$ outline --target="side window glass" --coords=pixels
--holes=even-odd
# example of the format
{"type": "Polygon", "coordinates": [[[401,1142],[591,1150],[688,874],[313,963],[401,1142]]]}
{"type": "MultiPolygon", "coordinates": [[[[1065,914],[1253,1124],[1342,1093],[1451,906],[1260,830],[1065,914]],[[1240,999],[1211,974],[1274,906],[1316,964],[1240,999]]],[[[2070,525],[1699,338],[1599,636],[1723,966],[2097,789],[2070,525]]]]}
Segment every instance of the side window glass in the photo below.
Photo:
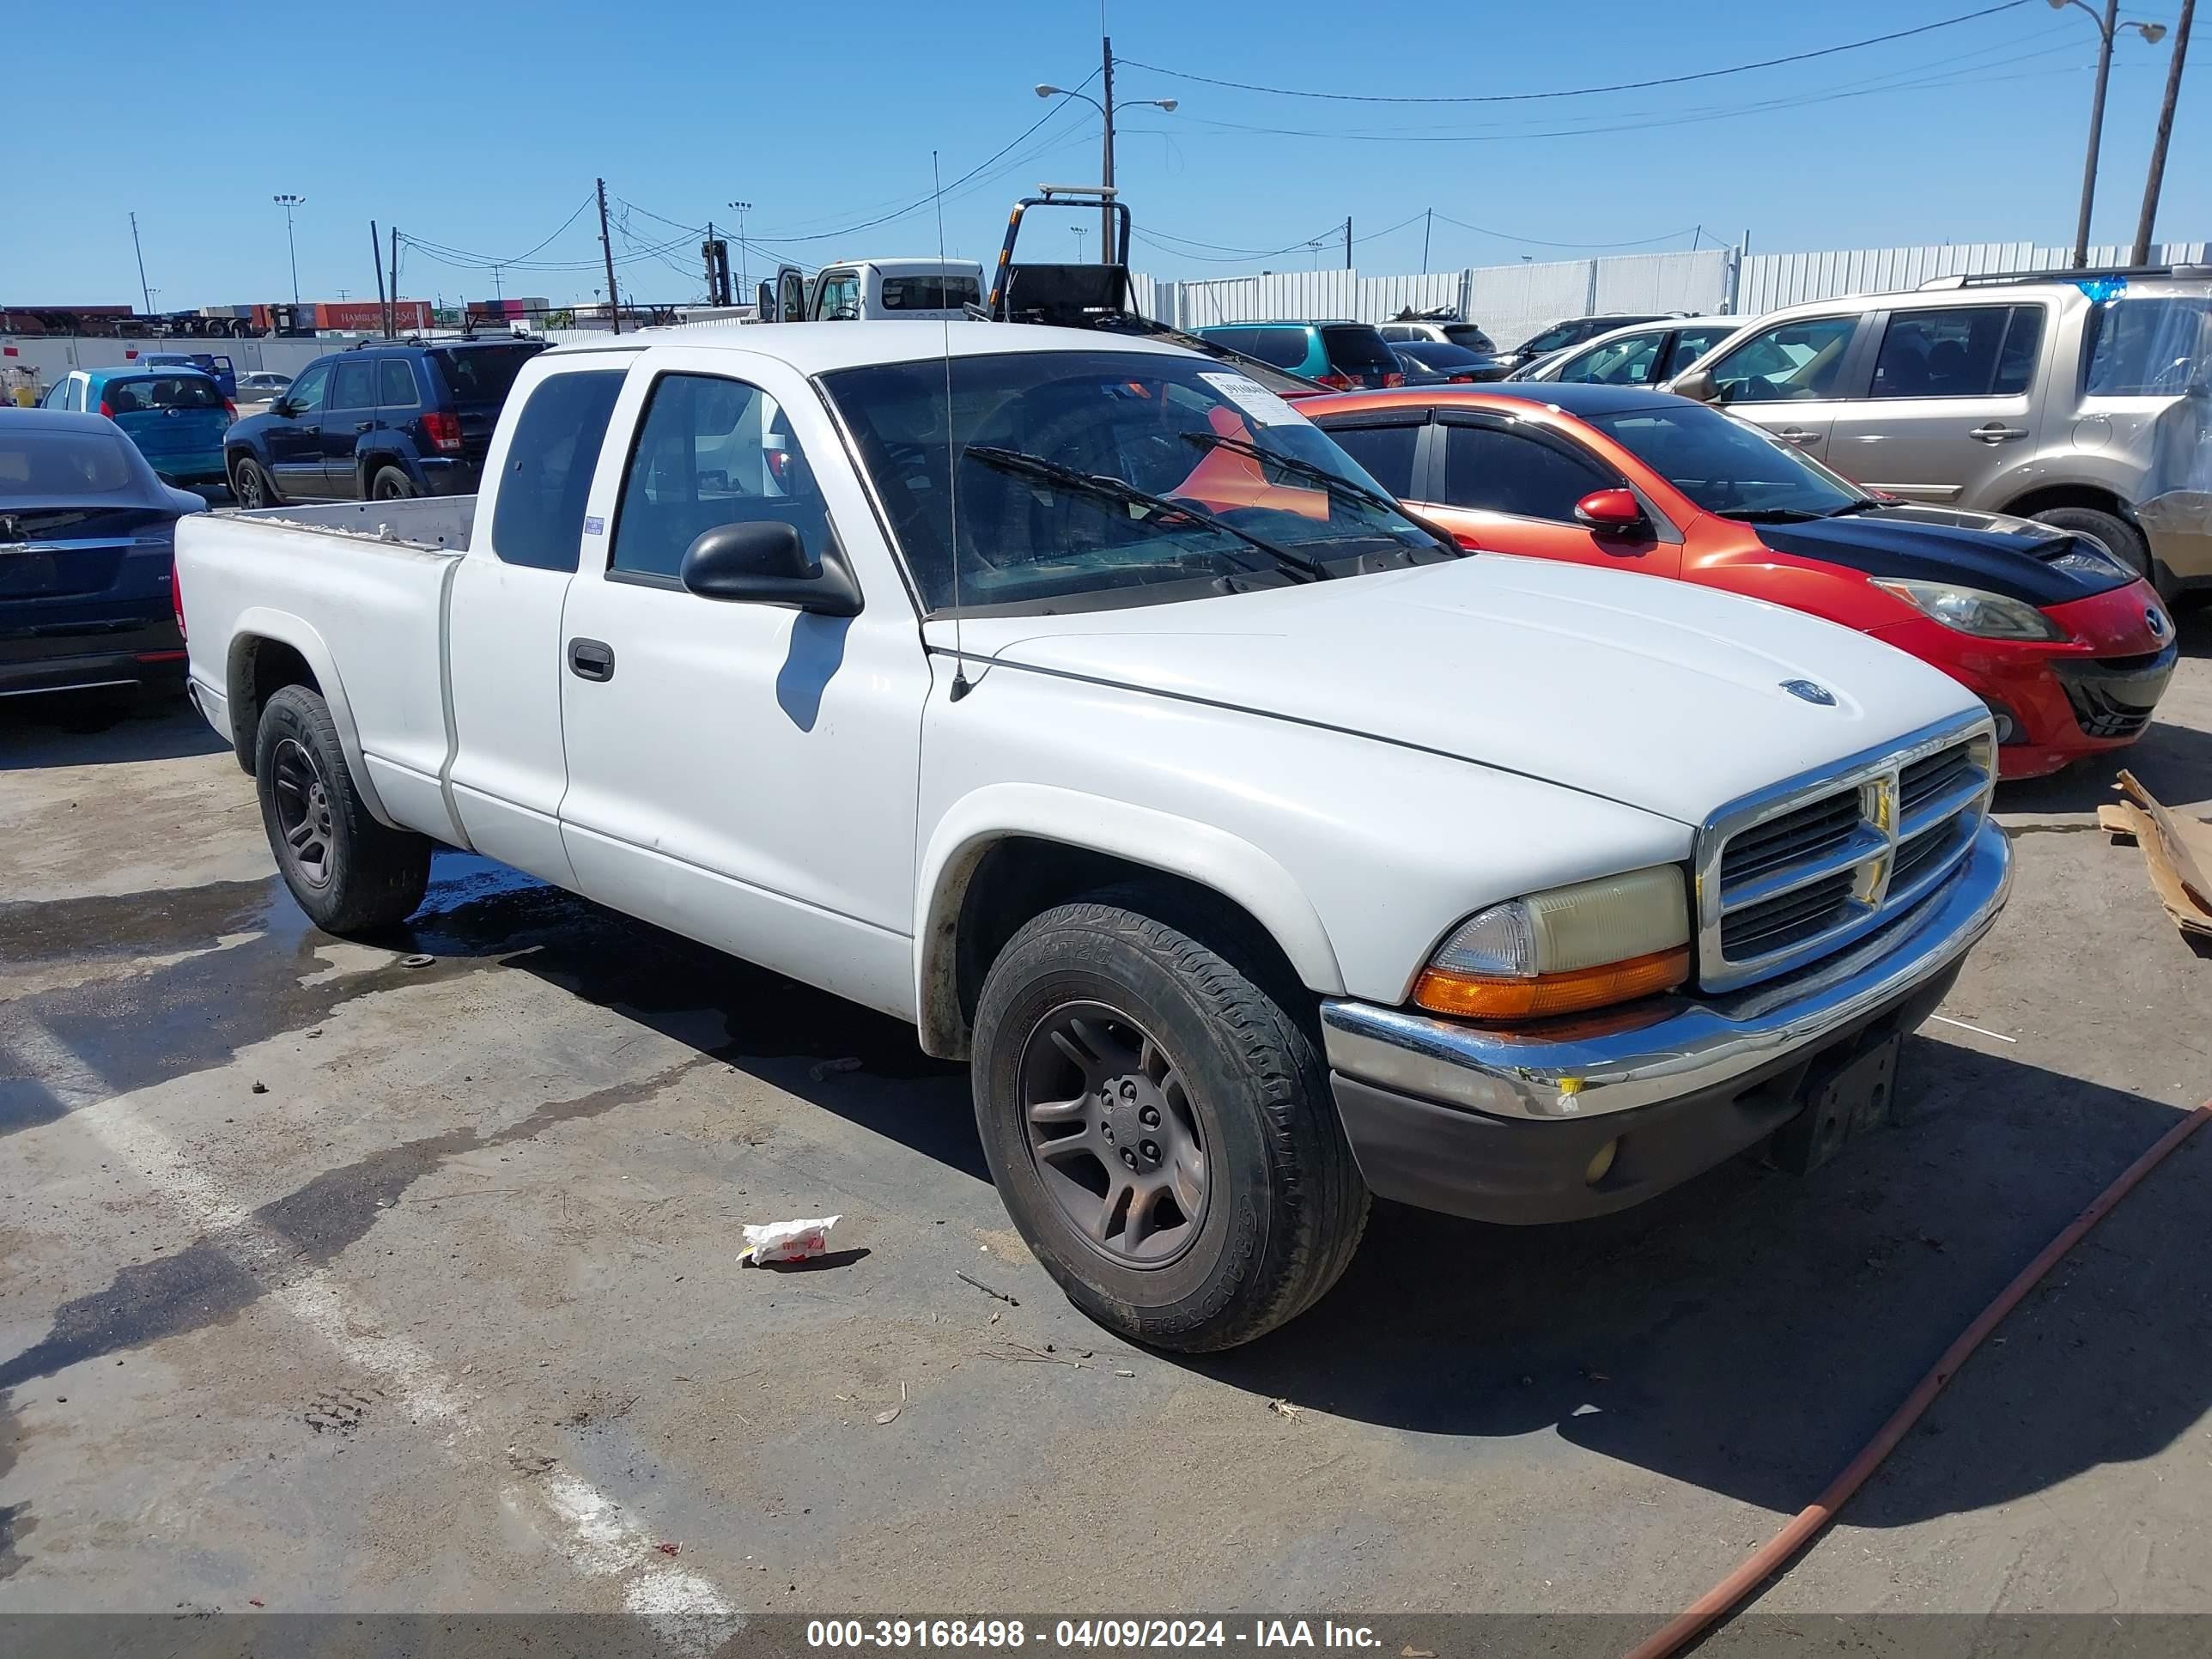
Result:
{"type": "Polygon", "coordinates": [[[2027,392],[2033,380],[2045,309],[2038,304],[2014,307],[1999,355],[1996,376],[1992,390],[1996,396],[2016,396],[2027,392]]]}
{"type": "Polygon", "coordinates": [[[1726,403],[1755,403],[1817,399],[1830,395],[1856,324],[1856,318],[1794,319],[1761,331],[1731,351],[1713,370],[1726,403]]]}
{"type": "Polygon", "coordinates": [[[1560,380],[1622,386],[1640,386],[1650,383],[1663,334],[1633,336],[1592,348],[1567,361],[1558,377],[1560,380]]]}
{"type": "Polygon", "coordinates": [[[1935,310],[1905,311],[1893,313],[1887,323],[1869,394],[1875,398],[1972,397],[1988,395],[1996,380],[1999,356],[2016,307],[1981,306],[1935,310]]]}
{"type": "Polygon", "coordinates": [[[585,506],[610,417],[625,374],[618,369],[556,374],[541,383],[520,412],[498,485],[491,536],[493,552],[505,563],[573,573],[576,568],[585,506]]]}
{"type": "Polygon", "coordinates": [[[420,398],[412,367],[405,359],[386,358],[379,364],[379,404],[384,409],[402,409],[419,407],[420,398]]]}
{"type": "Polygon", "coordinates": [[[1492,511],[1524,518],[1572,523],[1575,505],[1584,496],[1617,482],[1595,465],[1542,441],[1496,428],[1453,425],[1447,428],[1444,500],[1453,507],[1492,511]]]}
{"type": "Polygon", "coordinates": [[[293,382],[285,395],[298,412],[307,415],[318,412],[322,405],[324,392],[331,373],[331,365],[326,362],[319,362],[311,366],[293,382]]]}
{"type": "Polygon", "coordinates": [[[720,377],[669,374],[658,380],[650,395],[625,478],[610,561],[611,571],[673,580],[691,542],[706,531],[732,523],[784,521],[795,526],[809,556],[818,559],[830,538],[827,514],[812,473],[777,401],[755,386],[720,377]]]}
{"type": "Polygon", "coordinates": [[[350,360],[339,363],[334,376],[330,405],[331,409],[349,410],[374,408],[375,403],[374,367],[366,360],[350,360]]]}
{"type": "Polygon", "coordinates": [[[1668,373],[1674,375],[1682,373],[1735,330],[1734,323],[1711,329],[1684,329],[1678,332],[1668,373]]]}
{"type": "Polygon", "coordinates": [[[1391,425],[1352,425],[1325,428],[1330,439],[1347,453],[1385,492],[1401,499],[1410,498],[1413,492],[1413,471],[1419,439],[1423,428],[1419,422],[1391,425]]]}
{"type": "Polygon", "coordinates": [[[858,319],[860,313],[860,279],[856,272],[839,271],[823,277],[817,315],[819,319],[858,319]]]}

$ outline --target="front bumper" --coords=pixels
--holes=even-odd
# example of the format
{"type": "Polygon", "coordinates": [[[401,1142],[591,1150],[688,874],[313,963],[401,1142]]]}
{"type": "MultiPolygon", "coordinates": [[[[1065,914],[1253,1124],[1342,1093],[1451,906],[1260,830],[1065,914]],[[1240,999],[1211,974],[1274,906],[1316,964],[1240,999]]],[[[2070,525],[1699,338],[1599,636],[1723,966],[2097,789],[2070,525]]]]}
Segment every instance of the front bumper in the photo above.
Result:
{"type": "Polygon", "coordinates": [[[2009,891],[2012,856],[2002,830],[1985,822],[1954,875],[1910,914],[1844,951],[1790,976],[1720,998],[1666,997],[1605,1018],[1557,1022],[1551,1032],[1505,1033],[1350,1000],[1323,1003],[1323,1032],[1340,1114],[1364,1178],[1377,1195],[1478,1219],[1519,1224],[1572,1219],[1627,1207],[1675,1186],[1772,1133],[1804,1108],[1803,1084],[1814,1067],[1917,1025],[1940,1001],[1969,950],[1991,927],[2009,891]],[[1585,1179],[1596,1153],[1616,1139],[1615,1154],[1598,1181],[1585,1179]]]}

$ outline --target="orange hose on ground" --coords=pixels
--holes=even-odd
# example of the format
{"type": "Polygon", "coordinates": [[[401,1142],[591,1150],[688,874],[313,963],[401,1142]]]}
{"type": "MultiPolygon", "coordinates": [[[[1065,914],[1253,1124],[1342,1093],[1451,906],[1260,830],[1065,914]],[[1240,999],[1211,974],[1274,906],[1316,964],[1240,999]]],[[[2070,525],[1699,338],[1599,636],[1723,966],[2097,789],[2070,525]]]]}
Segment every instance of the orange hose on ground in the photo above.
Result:
{"type": "Polygon", "coordinates": [[[2033,1259],[1948,1347],[1883,1426],[1814,1504],[1799,1512],[1771,1538],[1667,1626],[1630,1650],[1626,1659],[1666,1659],[1728,1613],[1768,1577],[1782,1569],[1830,1522],[1897,1445],[1974,1350],[2038,1282],[2158,1164],[2212,1118],[2212,1101],[2190,1113],[2136,1159],[2033,1259]]]}

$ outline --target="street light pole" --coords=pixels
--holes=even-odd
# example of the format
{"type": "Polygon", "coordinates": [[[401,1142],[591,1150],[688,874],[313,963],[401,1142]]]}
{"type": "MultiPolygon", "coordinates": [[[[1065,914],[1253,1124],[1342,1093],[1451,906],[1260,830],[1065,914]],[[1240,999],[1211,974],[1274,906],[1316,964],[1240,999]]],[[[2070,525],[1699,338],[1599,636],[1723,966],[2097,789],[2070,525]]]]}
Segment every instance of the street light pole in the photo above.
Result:
{"type": "Polygon", "coordinates": [[[292,193],[281,193],[272,198],[274,203],[283,207],[287,222],[288,248],[291,270],[293,300],[295,307],[300,302],[293,211],[296,206],[304,204],[306,198],[302,196],[292,193]]]}
{"type": "MultiPolygon", "coordinates": [[[[1039,84],[1034,88],[1039,98],[1067,97],[1080,99],[1100,111],[1105,126],[1102,157],[1102,185],[1110,191],[1115,186],[1115,111],[1110,39],[1101,36],[1104,53],[1103,71],[1104,102],[1091,98],[1086,94],[1047,83],[1039,84]]],[[[1102,264],[1114,263],[1116,252],[1114,237],[1115,211],[1110,195],[1101,210],[1102,264]]],[[[1180,100],[1167,99],[1138,100],[1137,106],[1153,107],[1172,113],[1180,100]]]]}
{"type": "Polygon", "coordinates": [[[738,236],[739,257],[738,294],[742,295],[750,292],[746,270],[745,246],[745,217],[753,206],[749,201],[730,201],[726,205],[738,215],[738,236]]]}
{"type": "Polygon", "coordinates": [[[2118,0],[2106,0],[2101,15],[2085,0],[2048,0],[2053,10],[2063,9],[2070,5],[2083,11],[2097,26],[2100,41],[2072,264],[2075,270],[2087,267],[2091,220],[2112,52],[2116,33],[2122,27],[2137,31],[2147,43],[2155,44],[2166,33],[2164,25],[2130,21],[2123,24],[2118,18],[2118,0]]]}

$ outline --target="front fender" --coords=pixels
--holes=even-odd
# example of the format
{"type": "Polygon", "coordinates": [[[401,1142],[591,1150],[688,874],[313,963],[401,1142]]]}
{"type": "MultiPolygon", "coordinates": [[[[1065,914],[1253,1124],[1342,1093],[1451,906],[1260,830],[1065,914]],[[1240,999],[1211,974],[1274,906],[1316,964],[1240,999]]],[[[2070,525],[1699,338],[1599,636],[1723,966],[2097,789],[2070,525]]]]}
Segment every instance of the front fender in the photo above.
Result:
{"type": "Polygon", "coordinates": [[[255,640],[267,640],[291,647],[306,660],[332,718],[356,789],[374,818],[389,827],[398,828],[378,794],[362,747],[356,721],[332,652],[313,626],[296,615],[257,605],[242,611],[234,626],[227,666],[227,684],[234,739],[244,753],[251,754],[255,733],[239,729],[250,708],[257,720],[259,710],[252,696],[249,645],[255,640]]]}
{"type": "Polygon", "coordinates": [[[1009,837],[1030,837],[1122,859],[1207,886],[1243,908],[1267,930],[1308,988],[1321,995],[1344,995],[1342,972],[1321,916],[1290,872],[1261,848],[1214,826],[1127,802],[1047,785],[1006,782],[980,787],[957,801],[936,824],[924,851],[917,880],[915,1005],[925,1048],[937,1054],[958,1053],[965,1039],[957,989],[957,930],[969,883],[991,846],[1009,837]]]}

